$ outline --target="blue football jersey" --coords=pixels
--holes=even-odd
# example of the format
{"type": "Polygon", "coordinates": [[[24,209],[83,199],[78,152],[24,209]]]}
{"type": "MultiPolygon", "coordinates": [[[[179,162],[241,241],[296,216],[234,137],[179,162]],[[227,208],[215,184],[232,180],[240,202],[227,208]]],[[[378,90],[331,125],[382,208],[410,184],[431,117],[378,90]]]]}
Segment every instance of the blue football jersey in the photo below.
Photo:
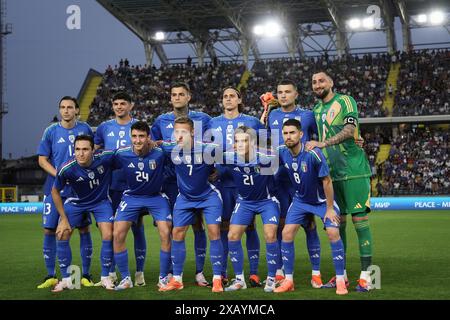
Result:
{"type": "Polygon", "coordinates": [[[149,153],[142,157],[135,154],[132,147],[127,147],[116,150],[114,157],[115,166],[122,169],[126,178],[127,188],[123,193],[128,195],[149,196],[156,195],[161,191],[164,175],[164,168],[166,160],[166,154],[159,148],[155,148],[149,151],[149,153]]]}
{"type": "MultiPolygon", "coordinates": [[[[88,135],[93,136],[90,126],[84,122],[77,121],[72,129],[67,129],[62,126],[60,122],[52,124],[45,130],[38,148],[37,154],[40,156],[46,156],[53,167],[57,168],[70,159],[74,154],[74,141],[76,136],[81,135],[88,135]]],[[[44,186],[44,194],[49,195],[54,182],[54,176],[48,175],[47,180],[44,186]]],[[[66,188],[62,193],[63,196],[70,196],[70,189],[66,188]]]]}
{"type": "Polygon", "coordinates": [[[258,152],[253,160],[248,162],[247,163],[234,152],[225,152],[225,163],[223,165],[232,177],[238,191],[239,197],[244,200],[254,201],[257,200],[269,199],[272,197],[270,191],[273,187],[273,171],[271,168],[274,160],[274,156],[258,152]]]}
{"type": "MultiPolygon", "coordinates": [[[[257,135],[258,135],[260,129],[265,129],[262,123],[256,118],[252,116],[246,115],[241,113],[239,116],[233,119],[228,119],[223,115],[218,116],[211,119],[209,123],[209,128],[211,131],[212,136],[212,140],[214,143],[222,145],[224,151],[227,150],[232,149],[234,142],[234,132],[238,127],[242,126],[246,126],[251,128],[255,130],[257,135]]],[[[235,187],[233,180],[224,176],[221,180],[222,186],[227,187],[235,187]]]]}
{"type": "MultiPolygon", "coordinates": [[[[109,150],[120,149],[118,148],[126,147],[131,145],[131,126],[139,120],[133,119],[125,125],[121,125],[117,123],[116,119],[112,119],[104,122],[99,125],[96,131],[94,139],[94,144],[101,146],[102,149],[109,150]]],[[[125,177],[123,172],[119,169],[114,171],[112,177],[111,189],[114,190],[121,191],[125,190],[127,186],[125,177]]]]}
{"type": "Polygon", "coordinates": [[[298,155],[294,157],[286,146],[279,147],[280,167],[283,166],[287,169],[288,175],[296,191],[295,196],[299,198],[302,201],[311,204],[317,204],[325,202],[326,200],[323,188],[322,178],[329,175],[329,168],[323,154],[319,148],[315,148],[310,151],[306,151],[303,144],[302,149],[298,155]]]}
{"type": "MultiPolygon", "coordinates": [[[[278,145],[284,145],[284,142],[282,134],[282,127],[285,121],[293,118],[299,120],[301,123],[303,133],[302,142],[303,144],[311,139],[313,134],[317,134],[318,133],[314,115],[313,111],[306,110],[299,107],[296,107],[293,111],[289,112],[284,112],[279,108],[275,109],[269,114],[268,121],[268,128],[269,132],[276,130],[279,134],[279,138],[278,145]]],[[[272,146],[276,147],[275,141],[272,146]]]]}
{"type": "Polygon", "coordinates": [[[196,201],[206,199],[210,192],[215,191],[215,188],[208,180],[209,175],[213,172],[214,167],[214,163],[209,164],[205,162],[204,155],[207,154],[214,156],[217,145],[202,143],[199,142],[195,143],[192,149],[185,153],[184,150],[173,142],[162,144],[163,149],[170,158],[175,167],[176,179],[180,193],[187,199],[196,201]]]}
{"type": "Polygon", "coordinates": [[[54,185],[56,189],[61,190],[66,183],[70,185],[74,193],[74,198],[68,198],[67,201],[75,204],[88,206],[96,204],[104,200],[108,199],[108,192],[111,179],[111,175],[114,163],[113,162],[114,151],[104,151],[96,153],[93,157],[93,161],[89,167],[81,167],[74,158],[64,164],[58,169],[58,173],[54,185]]]}

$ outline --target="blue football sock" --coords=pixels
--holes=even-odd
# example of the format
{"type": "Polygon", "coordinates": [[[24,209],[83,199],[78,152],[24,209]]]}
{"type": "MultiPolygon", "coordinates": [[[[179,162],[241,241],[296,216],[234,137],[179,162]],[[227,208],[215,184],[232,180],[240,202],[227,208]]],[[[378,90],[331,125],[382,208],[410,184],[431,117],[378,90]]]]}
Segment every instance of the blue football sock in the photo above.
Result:
{"type": "Polygon", "coordinates": [[[111,265],[111,264],[113,257],[113,244],[112,240],[103,240],[100,254],[101,266],[101,276],[108,276],[111,265]]]}
{"type": "Polygon", "coordinates": [[[228,243],[229,248],[230,260],[232,263],[235,275],[238,274],[243,274],[244,257],[242,245],[241,240],[233,241],[230,240],[228,243]]]}
{"type": "Polygon", "coordinates": [[[130,276],[128,262],[128,252],[126,248],[124,251],[117,253],[114,254],[114,260],[115,260],[122,278],[123,279],[130,276]]]}
{"type": "Polygon", "coordinates": [[[49,235],[51,234],[45,234],[44,236],[43,249],[43,253],[45,264],[47,270],[48,276],[50,276],[55,277],[56,273],[55,271],[56,257],[56,238],[55,234],[49,235]]]}
{"type": "Polygon", "coordinates": [[[109,271],[110,273],[114,273],[116,270],[116,264],[114,256],[111,263],[111,266],[109,271]]]}
{"type": "Polygon", "coordinates": [[[92,258],[93,248],[91,235],[90,231],[86,233],[80,233],[80,253],[82,261],[82,269],[83,275],[89,275],[90,273],[91,262],[92,258]]]}
{"type": "Polygon", "coordinates": [[[295,253],[294,242],[284,242],[283,240],[281,249],[283,265],[284,267],[285,274],[293,274],[294,269],[295,253]]]}
{"type": "Polygon", "coordinates": [[[246,243],[248,256],[249,260],[250,270],[250,275],[254,274],[258,274],[259,259],[260,253],[260,243],[258,235],[256,229],[250,230],[246,229],[246,243]]]}
{"type": "Polygon", "coordinates": [[[194,243],[195,251],[196,269],[196,273],[202,272],[203,271],[206,255],[206,245],[207,247],[206,235],[205,230],[200,230],[198,231],[194,231],[194,243]]]}
{"type": "Polygon", "coordinates": [[[69,240],[59,240],[61,241],[57,241],[57,254],[59,262],[60,269],[62,277],[65,278],[70,277],[70,275],[68,272],[68,267],[71,265],[72,261],[72,254],[69,242],[69,240]]]}
{"type": "Polygon", "coordinates": [[[314,229],[305,228],[306,237],[308,253],[309,253],[310,261],[312,266],[312,270],[319,271],[320,269],[320,261],[321,251],[320,240],[317,232],[317,228],[315,226],[314,229]]]}
{"type": "Polygon", "coordinates": [[[213,275],[216,276],[221,276],[222,271],[223,249],[222,240],[220,239],[216,239],[218,240],[211,240],[210,243],[210,257],[213,270],[213,275]]]}
{"type": "Polygon", "coordinates": [[[140,226],[133,224],[131,228],[134,236],[134,247],[136,263],[136,272],[142,272],[144,271],[144,267],[146,255],[147,248],[146,243],[146,239],[144,229],[144,224],[138,225],[140,226]]]}
{"type": "Polygon", "coordinates": [[[339,240],[335,242],[331,242],[331,248],[334,267],[335,267],[336,275],[344,275],[345,263],[345,255],[343,243],[341,239],[339,239],[339,240]]]}
{"type": "Polygon", "coordinates": [[[280,263],[280,258],[279,253],[280,249],[279,248],[278,241],[275,241],[271,243],[266,243],[266,256],[268,272],[268,276],[271,277],[275,277],[277,269],[277,267],[280,263]]]}
{"type": "Polygon", "coordinates": [[[228,254],[229,250],[228,245],[228,231],[221,231],[221,239],[223,247],[224,252],[223,256],[222,267],[222,276],[226,278],[227,278],[227,274],[228,258],[228,254]]]}
{"type": "Polygon", "coordinates": [[[168,252],[161,250],[160,251],[160,277],[166,277],[171,267],[171,255],[170,251],[168,252]]]}
{"type": "Polygon", "coordinates": [[[184,240],[180,241],[172,240],[172,244],[171,257],[173,264],[173,275],[176,276],[181,276],[183,272],[184,265],[186,257],[186,249],[185,242],[184,240]]]}

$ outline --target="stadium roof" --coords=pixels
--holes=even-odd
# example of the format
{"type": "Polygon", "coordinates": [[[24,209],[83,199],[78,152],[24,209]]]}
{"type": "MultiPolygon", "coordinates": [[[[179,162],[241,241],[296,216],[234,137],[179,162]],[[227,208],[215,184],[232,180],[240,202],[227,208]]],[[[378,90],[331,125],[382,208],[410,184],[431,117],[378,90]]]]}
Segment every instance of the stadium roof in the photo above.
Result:
{"type": "MultiPolygon", "coordinates": [[[[244,55],[249,51],[258,59],[258,49],[251,31],[254,24],[269,17],[274,17],[281,22],[286,30],[287,45],[290,55],[304,54],[301,44],[301,39],[310,36],[329,35],[335,50],[340,54],[348,51],[348,40],[345,34],[349,33],[345,25],[346,20],[358,14],[365,15],[376,14],[376,7],[373,12],[367,9],[372,5],[378,6],[380,15],[383,19],[382,29],[387,33],[387,50],[395,50],[395,34],[393,40],[393,19],[398,16],[404,24],[410,27],[409,17],[423,12],[433,6],[448,9],[448,1],[408,0],[342,0],[338,1],[324,0],[192,0],[96,0],[100,4],[136,34],[147,46],[147,60],[156,52],[163,63],[167,63],[169,59],[165,55],[162,44],[188,43],[195,46],[198,54],[202,55],[206,51],[211,59],[215,56],[214,43],[222,41],[238,41],[241,49],[237,54],[244,55]],[[155,41],[154,34],[159,31],[166,32],[164,41],[155,41]],[[314,28],[310,24],[320,24],[321,28],[314,28]]],[[[323,51],[330,48],[319,48],[323,51]]]]}

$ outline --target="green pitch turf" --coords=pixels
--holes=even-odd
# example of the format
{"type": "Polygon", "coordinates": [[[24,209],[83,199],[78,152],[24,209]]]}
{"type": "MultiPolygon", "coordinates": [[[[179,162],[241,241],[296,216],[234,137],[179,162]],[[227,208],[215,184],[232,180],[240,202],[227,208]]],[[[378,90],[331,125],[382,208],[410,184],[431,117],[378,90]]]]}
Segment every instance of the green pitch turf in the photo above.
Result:
{"type": "MultiPolygon", "coordinates": [[[[145,217],[145,224],[148,247],[145,271],[147,286],[114,293],[98,287],[85,288],[54,294],[48,289],[35,289],[46,275],[42,254],[42,242],[41,215],[0,215],[0,299],[87,299],[172,299],[176,300],[217,299],[249,299],[253,300],[288,299],[444,299],[450,299],[450,252],[449,247],[450,211],[426,211],[406,212],[379,211],[371,213],[371,225],[374,242],[374,258],[373,263],[381,268],[381,289],[362,294],[354,291],[360,268],[355,230],[351,224],[347,226],[348,242],[347,270],[351,282],[350,293],[344,297],[338,297],[332,289],[312,289],[309,283],[311,271],[305,245],[305,235],[301,230],[296,239],[295,292],[278,295],[264,293],[262,288],[254,288],[232,293],[213,294],[209,288],[199,288],[194,285],[195,262],[193,252],[193,234],[189,231],[187,241],[187,258],[184,274],[185,289],[178,292],[159,293],[156,286],[159,264],[159,239],[149,217],[145,217]]],[[[323,280],[327,281],[333,274],[333,269],[329,245],[324,231],[320,230],[322,249],[321,269],[323,280]]],[[[95,280],[99,281],[100,271],[99,253],[101,243],[98,231],[94,226],[92,230],[94,249],[91,272],[95,280]]],[[[76,231],[71,240],[73,255],[73,264],[81,265],[79,253],[79,235],[76,231]]],[[[266,274],[265,255],[265,244],[260,230],[261,247],[260,273],[263,279],[266,274]]],[[[134,275],[134,256],[132,235],[128,235],[128,243],[130,262],[130,272],[134,275]]],[[[211,279],[211,266],[207,255],[205,270],[206,278],[211,279]]],[[[261,231],[262,222],[258,218],[258,226],[261,231]]],[[[230,262],[228,274],[233,275],[230,262]]],[[[248,263],[244,269],[248,276],[248,263]]]]}

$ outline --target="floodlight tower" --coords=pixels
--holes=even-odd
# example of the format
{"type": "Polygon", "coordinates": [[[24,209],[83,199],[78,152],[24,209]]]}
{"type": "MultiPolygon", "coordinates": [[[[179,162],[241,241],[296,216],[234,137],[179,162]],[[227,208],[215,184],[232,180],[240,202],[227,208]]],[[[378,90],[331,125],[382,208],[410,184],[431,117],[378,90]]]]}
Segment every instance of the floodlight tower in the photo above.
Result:
{"type": "Polygon", "coordinates": [[[10,23],[4,24],[4,16],[5,12],[6,4],[5,0],[0,0],[0,183],[2,183],[2,172],[1,167],[3,163],[2,142],[2,127],[3,115],[8,112],[8,108],[6,103],[4,103],[3,95],[4,93],[4,65],[3,67],[4,59],[4,48],[3,41],[4,37],[12,32],[12,26],[10,23]]]}

